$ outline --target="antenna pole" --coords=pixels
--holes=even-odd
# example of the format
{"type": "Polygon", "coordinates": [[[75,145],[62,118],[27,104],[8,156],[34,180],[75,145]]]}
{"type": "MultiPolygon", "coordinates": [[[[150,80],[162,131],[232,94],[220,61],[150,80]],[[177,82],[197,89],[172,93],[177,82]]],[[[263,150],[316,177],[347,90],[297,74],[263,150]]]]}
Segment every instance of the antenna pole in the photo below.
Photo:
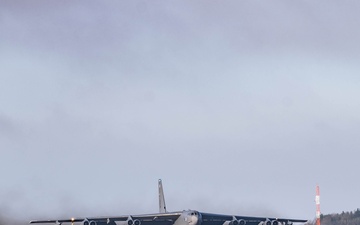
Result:
{"type": "Polygon", "coordinates": [[[316,225],[320,225],[320,214],[321,216],[320,207],[320,194],[319,185],[317,185],[316,188],[316,195],[315,199],[316,205],[316,225]]]}

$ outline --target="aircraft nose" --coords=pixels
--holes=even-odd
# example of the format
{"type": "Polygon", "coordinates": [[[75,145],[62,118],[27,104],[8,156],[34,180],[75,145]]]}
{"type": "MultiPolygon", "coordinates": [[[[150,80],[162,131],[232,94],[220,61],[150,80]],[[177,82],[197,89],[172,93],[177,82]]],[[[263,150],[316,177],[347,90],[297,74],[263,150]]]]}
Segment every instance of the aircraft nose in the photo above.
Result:
{"type": "Polygon", "coordinates": [[[188,221],[189,225],[199,225],[198,221],[199,223],[199,220],[198,213],[191,213],[190,219],[188,221]]]}
{"type": "Polygon", "coordinates": [[[197,225],[198,221],[198,217],[194,215],[193,217],[192,215],[191,223],[188,225],[197,225]]]}

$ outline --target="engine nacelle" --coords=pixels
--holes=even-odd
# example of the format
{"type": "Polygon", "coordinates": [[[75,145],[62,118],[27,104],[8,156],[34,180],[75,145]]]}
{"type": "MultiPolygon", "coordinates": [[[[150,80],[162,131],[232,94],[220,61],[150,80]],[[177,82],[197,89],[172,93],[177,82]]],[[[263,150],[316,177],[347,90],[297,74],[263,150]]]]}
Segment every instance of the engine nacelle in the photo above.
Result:
{"type": "Polygon", "coordinates": [[[89,222],[89,225],[97,225],[97,222],[93,220],[89,222]]]}
{"type": "Polygon", "coordinates": [[[271,223],[271,225],[279,225],[279,221],[275,220],[274,219],[271,223]]]}
{"type": "Polygon", "coordinates": [[[128,221],[128,225],[141,225],[141,221],[137,219],[134,220],[130,219],[128,221]]]}
{"type": "Polygon", "coordinates": [[[86,218],[82,223],[82,225],[89,225],[89,222],[86,218]]]}
{"type": "Polygon", "coordinates": [[[237,220],[233,219],[235,220],[230,221],[228,225],[246,225],[246,221],[242,219],[238,220],[237,220]]]}

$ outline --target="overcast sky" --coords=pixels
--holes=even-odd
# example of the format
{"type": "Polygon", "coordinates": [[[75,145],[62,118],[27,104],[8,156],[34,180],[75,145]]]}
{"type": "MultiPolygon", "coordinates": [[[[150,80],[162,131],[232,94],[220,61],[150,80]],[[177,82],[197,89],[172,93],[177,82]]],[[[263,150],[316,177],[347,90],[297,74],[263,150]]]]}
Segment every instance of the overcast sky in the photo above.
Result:
{"type": "Polygon", "coordinates": [[[24,220],[78,216],[98,216],[149,213],[158,211],[157,180],[162,177],[168,210],[196,209],[209,212],[242,215],[290,217],[308,219],[315,218],[315,185],[320,184],[322,214],[354,210],[359,207],[360,85],[360,1],[354,1],[205,1],[98,1],[78,0],[34,1],[0,0],[0,209],[3,216],[20,218],[24,220]]]}

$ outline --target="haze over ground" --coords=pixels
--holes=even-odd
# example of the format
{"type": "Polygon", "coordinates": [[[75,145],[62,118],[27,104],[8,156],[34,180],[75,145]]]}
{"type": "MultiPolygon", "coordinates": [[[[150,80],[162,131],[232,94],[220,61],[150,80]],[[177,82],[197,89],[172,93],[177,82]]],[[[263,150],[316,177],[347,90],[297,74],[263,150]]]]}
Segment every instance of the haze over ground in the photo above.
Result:
{"type": "Polygon", "coordinates": [[[163,179],[168,211],[173,211],[192,208],[203,211],[242,215],[286,217],[313,219],[315,215],[315,186],[319,183],[321,190],[321,207],[324,214],[358,209],[360,184],[358,176],[360,134],[360,78],[359,74],[360,38],[360,2],[356,1],[203,1],[29,1],[1,0],[0,5],[0,176],[0,203],[2,215],[23,220],[78,216],[93,216],[149,213],[157,211],[157,179],[163,179]]]}

